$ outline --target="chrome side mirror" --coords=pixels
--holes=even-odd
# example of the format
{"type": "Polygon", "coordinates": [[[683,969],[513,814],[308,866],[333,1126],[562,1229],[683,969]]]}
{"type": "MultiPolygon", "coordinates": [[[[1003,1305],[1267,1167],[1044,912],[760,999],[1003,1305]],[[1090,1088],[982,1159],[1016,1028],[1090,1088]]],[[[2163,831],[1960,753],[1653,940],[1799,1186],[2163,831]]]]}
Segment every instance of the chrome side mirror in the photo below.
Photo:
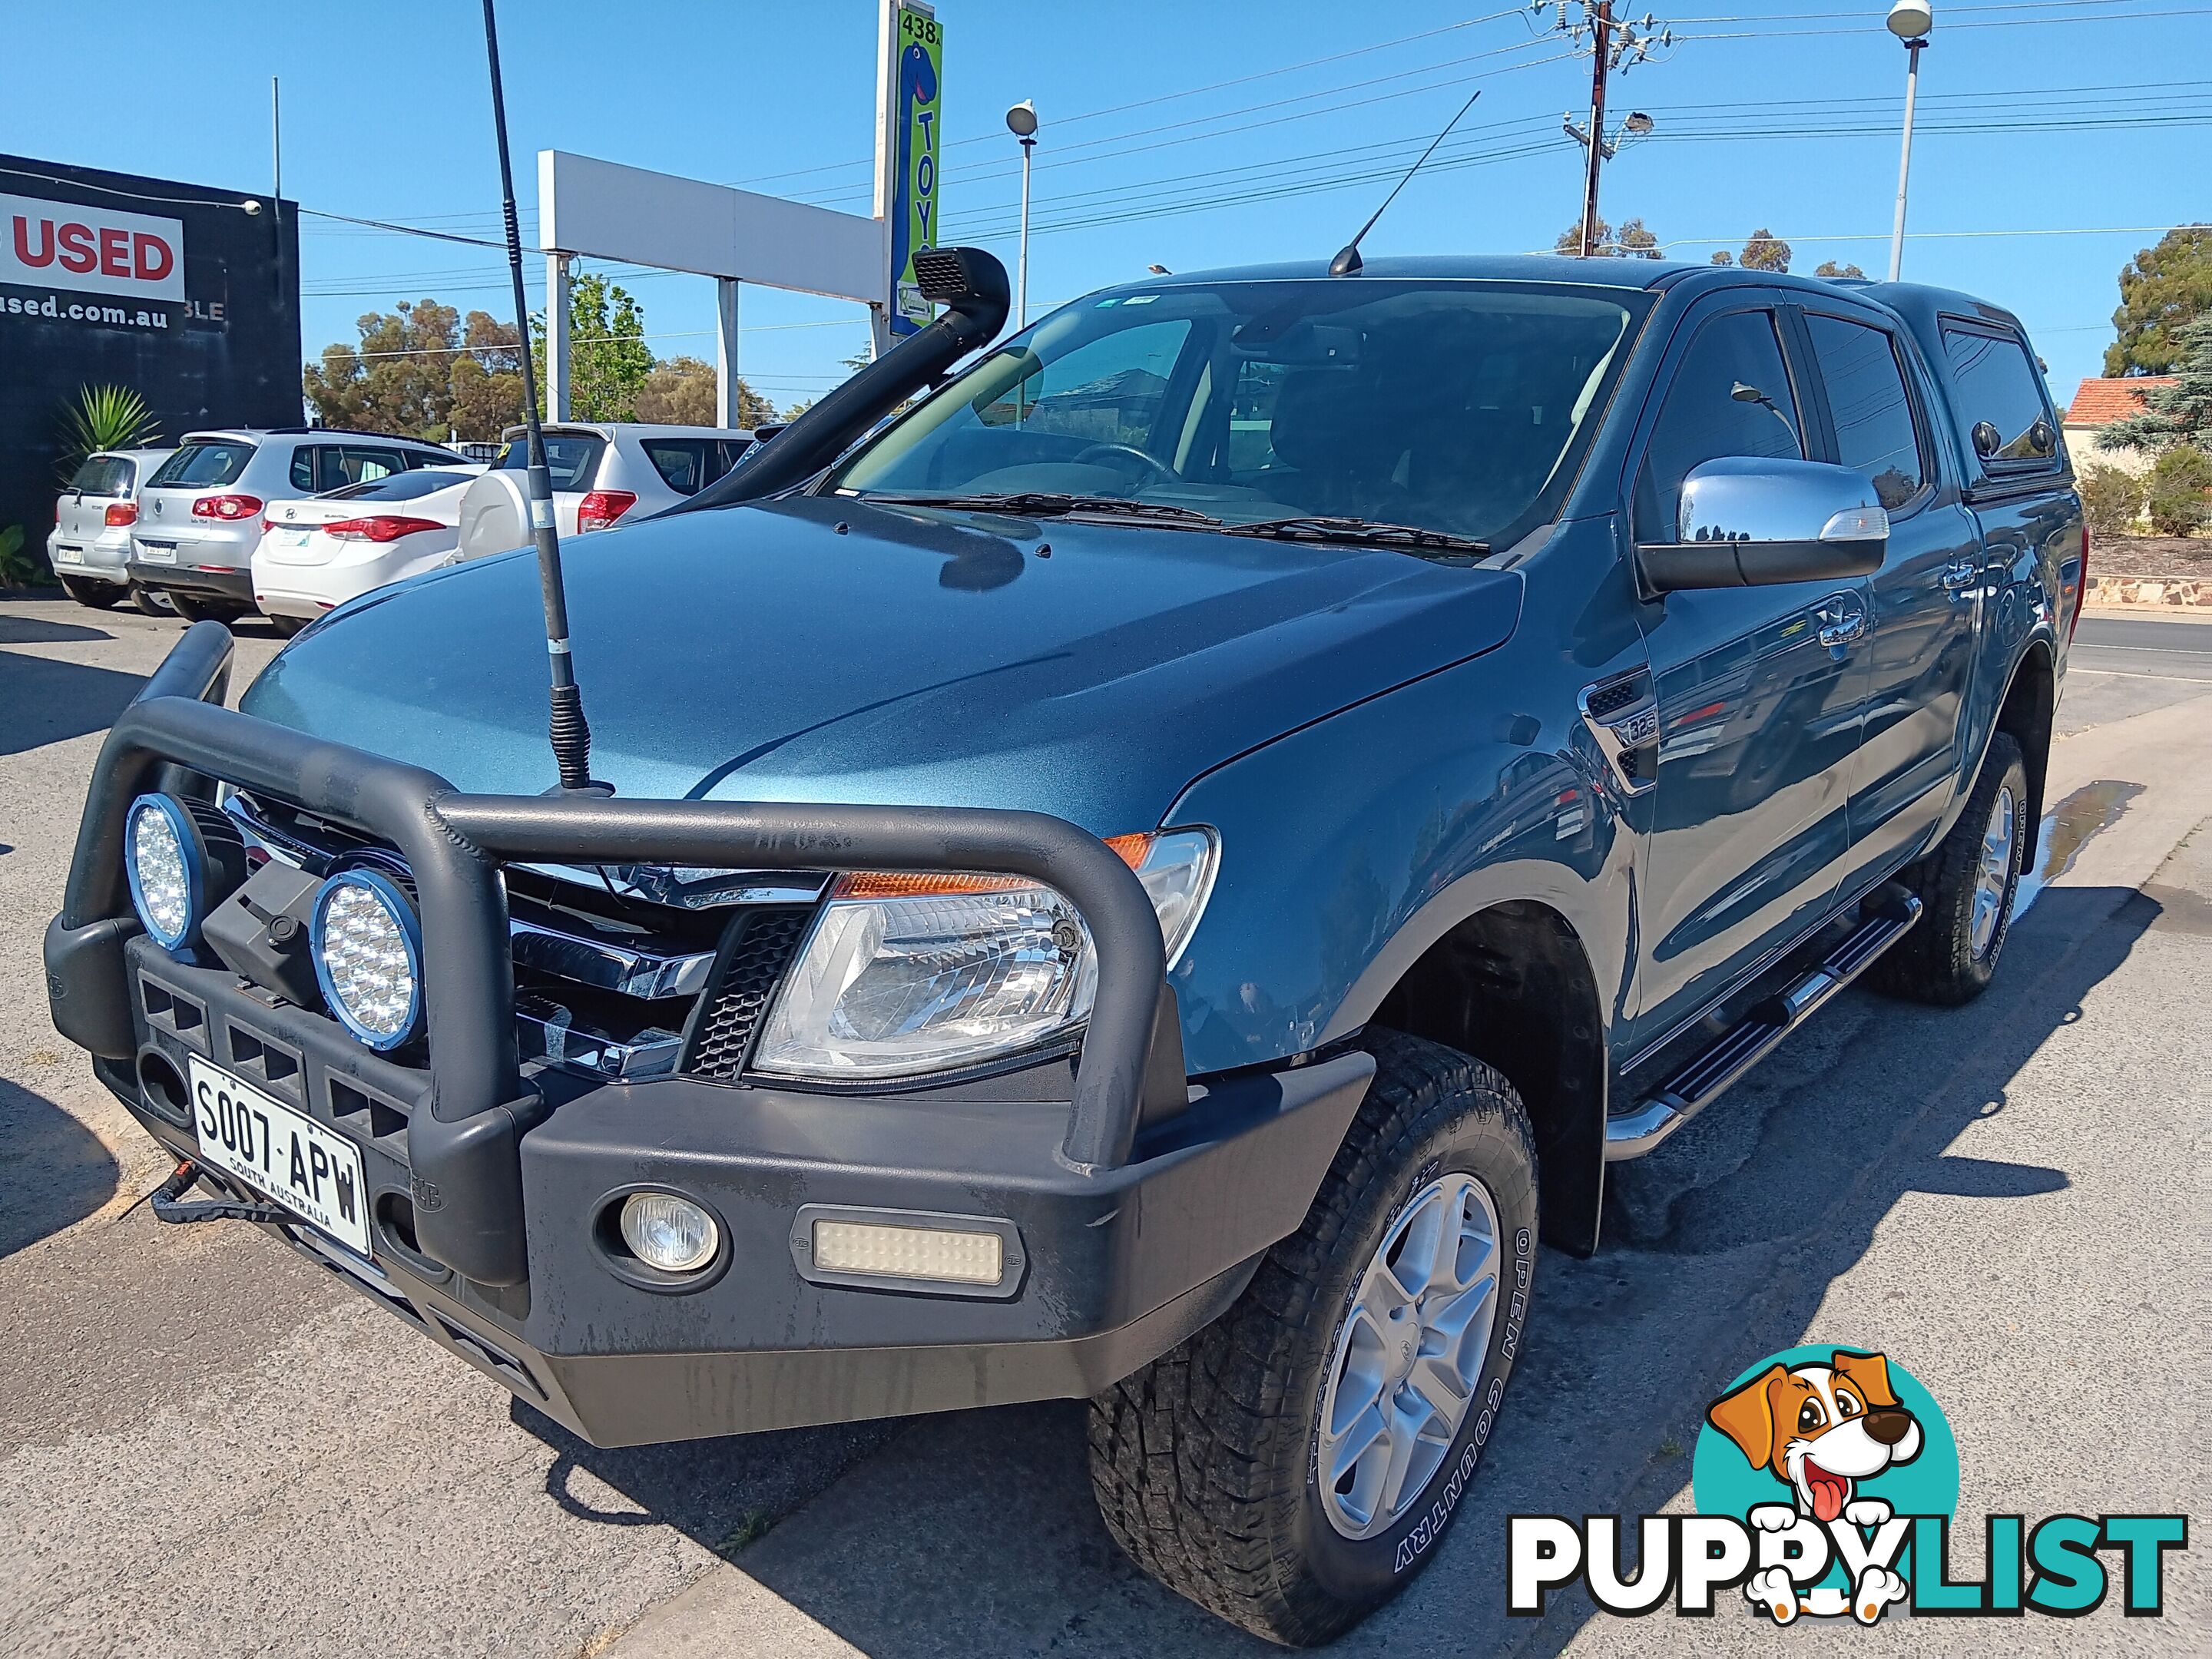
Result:
{"type": "Polygon", "coordinates": [[[1881,565],[1889,532],[1887,514],[1865,477],[1851,468],[1795,459],[1728,457],[1703,463],[1690,472],[1681,486],[1675,543],[1639,544],[1636,556],[1645,588],[1651,592],[1850,578],[1872,573],[1881,565]]]}

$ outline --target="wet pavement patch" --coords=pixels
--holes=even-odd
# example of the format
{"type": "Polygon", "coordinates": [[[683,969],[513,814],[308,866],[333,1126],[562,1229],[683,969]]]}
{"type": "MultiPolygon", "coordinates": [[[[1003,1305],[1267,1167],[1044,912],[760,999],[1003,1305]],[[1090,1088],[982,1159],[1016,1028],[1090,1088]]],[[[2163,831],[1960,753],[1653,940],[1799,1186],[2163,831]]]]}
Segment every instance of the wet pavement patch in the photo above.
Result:
{"type": "Polygon", "coordinates": [[[2033,864],[2021,873],[2012,913],[2015,920],[2027,912],[2046,885],[2071,868],[2087,841],[2119,821],[2133,801],[2144,792],[2144,785],[2126,781],[2100,779],[2075,790],[2056,805],[2040,821],[2033,864]]]}

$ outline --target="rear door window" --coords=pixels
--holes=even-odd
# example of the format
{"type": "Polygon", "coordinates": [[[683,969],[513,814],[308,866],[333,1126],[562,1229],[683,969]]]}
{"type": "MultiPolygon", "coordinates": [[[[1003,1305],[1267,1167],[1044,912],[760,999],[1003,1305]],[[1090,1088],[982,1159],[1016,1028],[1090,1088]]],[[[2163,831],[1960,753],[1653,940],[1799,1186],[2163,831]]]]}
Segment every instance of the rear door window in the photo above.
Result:
{"type": "Polygon", "coordinates": [[[708,443],[705,440],[641,439],[641,447],[662,479],[675,492],[687,496],[696,492],[705,482],[708,443]]]}
{"type": "Polygon", "coordinates": [[[1678,538],[1677,518],[1681,485],[1690,471],[1707,461],[1725,457],[1804,459],[1803,423],[1771,311],[1762,309],[1729,313],[1703,324],[1676,368],[1648,443],[1637,489],[1635,520],[1637,538],[1646,544],[1670,544],[1678,538]]]}
{"type": "Polygon", "coordinates": [[[2001,475],[2052,469],[2057,465],[2057,434],[2039,375],[2020,337],[2002,330],[1961,327],[1946,321],[1942,336],[1954,381],[1957,414],[1969,453],[1978,458],[1985,474],[2001,475]]]}
{"type": "Polygon", "coordinates": [[[326,489],[348,484],[372,482],[404,472],[406,465],[400,451],[390,448],[348,446],[337,453],[340,474],[325,485],[326,489]]]}
{"type": "MultiPolygon", "coordinates": [[[[548,432],[544,438],[552,488],[557,491],[589,490],[606,441],[594,433],[548,432]]],[[[519,437],[503,444],[497,464],[498,470],[526,471],[528,461],[526,442],[519,437]]]]}
{"type": "Polygon", "coordinates": [[[236,481],[251,460],[257,446],[231,440],[187,443],[169,458],[149,482],[149,488],[201,488],[226,486],[236,481]]]}
{"type": "Polygon", "coordinates": [[[93,456],[82,462],[72,477],[69,488],[80,494],[118,498],[129,493],[131,479],[131,464],[125,458],[115,456],[93,456]]]}
{"type": "Polygon", "coordinates": [[[1806,317],[1834,431],[1838,462],[1866,476],[1884,508],[1897,509],[1919,494],[1928,477],[1914,416],[1892,337],[1879,329],[1816,313],[1806,317]]]}

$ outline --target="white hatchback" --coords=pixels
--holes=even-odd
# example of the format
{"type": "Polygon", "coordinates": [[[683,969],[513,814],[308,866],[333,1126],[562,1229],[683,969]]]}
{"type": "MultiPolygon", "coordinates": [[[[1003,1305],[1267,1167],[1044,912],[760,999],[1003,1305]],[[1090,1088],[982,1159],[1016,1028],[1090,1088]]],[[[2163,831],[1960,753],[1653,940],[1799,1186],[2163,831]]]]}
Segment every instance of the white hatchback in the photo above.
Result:
{"type": "Polygon", "coordinates": [[[482,468],[447,467],[404,471],[305,499],[273,501],[267,507],[263,534],[251,560],[254,603],[283,635],[296,633],[307,622],[362,593],[447,563],[455,554],[462,497],[482,468]]]}

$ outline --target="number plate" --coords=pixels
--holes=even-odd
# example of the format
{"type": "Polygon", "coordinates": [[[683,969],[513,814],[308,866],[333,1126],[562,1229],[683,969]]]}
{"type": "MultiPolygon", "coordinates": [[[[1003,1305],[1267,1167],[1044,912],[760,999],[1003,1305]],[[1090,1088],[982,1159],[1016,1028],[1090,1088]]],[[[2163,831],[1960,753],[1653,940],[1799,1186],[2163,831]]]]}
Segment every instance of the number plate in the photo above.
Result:
{"type": "Polygon", "coordinates": [[[176,556],[176,544],[143,541],[138,544],[146,561],[155,562],[174,562],[176,556]]]}
{"type": "Polygon", "coordinates": [[[271,540],[276,545],[295,547],[306,544],[312,532],[306,528],[280,528],[271,532],[271,540]]]}
{"type": "Polygon", "coordinates": [[[307,1221],[363,1256],[370,1255],[365,1183],[359,1150],[350,1142],[248,1084],[194,1055],[188,1061],[196,1129],[204,1161],[237,1177],[296,1212],[307,1221]]]}

